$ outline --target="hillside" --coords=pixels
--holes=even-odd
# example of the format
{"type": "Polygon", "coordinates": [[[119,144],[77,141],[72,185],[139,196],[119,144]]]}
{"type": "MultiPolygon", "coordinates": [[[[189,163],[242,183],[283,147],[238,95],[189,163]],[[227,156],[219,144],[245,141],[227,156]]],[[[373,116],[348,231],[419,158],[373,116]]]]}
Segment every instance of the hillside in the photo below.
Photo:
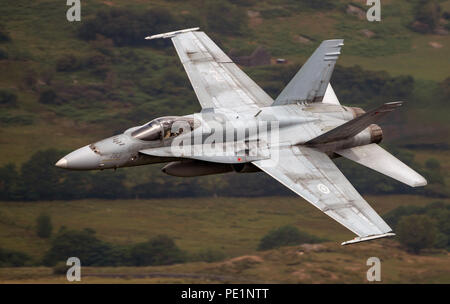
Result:
{"type": "MultiPolygon", "coordinates": [[[[294,284],[299,283],[367,283],[366,276],[367,267],[365,263],[368,257],[375,256],[380,258],[382,265],[381,283],[441,283],[448,284],[450,280],[449,258],[447,254],[424,255],[420,256],[408,254],[398,248],[394,242],[383,240],[380,244],[374,243],[364,246],[342,248],[332,243],[296,246],[241,256],[221,262],[209,263],[192,263],[169,266],[151,267],[83,267],[81,283],[120,283],[124,284],[143,283],[282,283],[294,284]]],[[[28,268],[6,268],[0,269],[0,282],[7,283],[68,283],[64,275],[55,275],[50,268],[42,267],[28,268]]]]}
{"type": "MultiPolygon", "coordinates": [[[[162,283],[199,282],[332,283],[365,283],[366,259],[377,255],[382,261],[382,281],[386,283],[450,283],[449,255],[446,251],[430,251],[417,255],[406,252],[394,238],[344,247],[339,243],[353,237],[350,232],[299,198],[271,197],[268,198],[242,199],[216,198],[210,199],[107,201],[44,202],[30,203],[1,203],[0,244],[11,249],[21,250],[31,255],[35,259],[40,259],[49,246],[50,240],[40,239],[34,233],[34,221],[36,216],[44,211],[51,215],[56,230],[63,225],[71,229],[93,228],[101,239],[124,245],[139,242],[161,233],[171,236],[181,248],[191,253],[209,249],[225,253],[225,261],[211,263],[199,262],[166,266],[140,267],[83,267],[83,282],[92,283],[116,282],[129,283],[157,282],[162,283]],[[267,251],[255,251],[258,241],[267,231],[285,224],[291,224],[303,230],[327,239],[326,243],[288,247],[267,251]]],[[[64,282],[64,277],[52,274],[51,268],[35,267],[31,268],[0,268],[0,282],[64,282]]],[[[415,196],[366,197],[378,213],[383,214],[397,207],[410,205],[421,206],[430,203],[429,199],[415,196]]]]}
{"type": "MultiPolygon", "coordinates": [[[[166,234],[174,238],[182,249],[193,252],[211,245],[211,249],[223,251],[228,256],[237,256],[255,251],[260,238],[270,230],[283,225],[292,224],[307,232],[337,243],[353,238],[352,233],[299,197],[285,197],[237,198],[218,197],[214,198],[194,198],[139,200],[97,200],[40,202],[0,202],[0,242],[4,247],[24,252],[39,260],[50,245],[50,240],[38,238],[35,233],[35,219],[40,214],[45,213],[51,216],[55,232],[62,226],[72,229],[93,228],[100,239],[110,242],[125,245],[144,241],[157,234],[166,234]]],[[[450,202],[448,199],[437,199],[408,195],[393,195],[391,196],[366,196],[367,201],[382,215],[399,206],[423,206],[435,201],[450,202]]]]}

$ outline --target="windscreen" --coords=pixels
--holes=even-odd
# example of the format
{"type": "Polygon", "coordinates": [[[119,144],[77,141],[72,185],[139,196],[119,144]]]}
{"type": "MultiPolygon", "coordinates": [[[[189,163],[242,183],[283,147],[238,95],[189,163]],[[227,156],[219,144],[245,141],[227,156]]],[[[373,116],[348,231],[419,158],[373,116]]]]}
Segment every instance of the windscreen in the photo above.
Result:
{"type": "Polygon", "coordinates": [[[153,121],[131,133],[131,137],[132,136],[138,139],[146,141],[151,141],[160,140],[162,137],[162,128],[159,122],[155,121],[153,121]]]}
{"type": "Polygon", "coordinates": [[[194,119],[190,118],[182,117],[171,116],[169,117],[164,117],[158,118],[131,133],[131,136],[141,140],[148,141],[152,141],[171,138],[172,137],[177,136],[183,133],[190,132],[194,129],[194,119]]]}

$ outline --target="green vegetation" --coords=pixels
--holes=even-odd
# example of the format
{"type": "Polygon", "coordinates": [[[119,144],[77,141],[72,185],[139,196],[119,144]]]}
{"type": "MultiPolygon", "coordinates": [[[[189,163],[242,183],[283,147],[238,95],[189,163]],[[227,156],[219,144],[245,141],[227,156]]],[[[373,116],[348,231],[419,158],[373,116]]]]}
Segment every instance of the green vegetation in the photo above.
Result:
{"type": "Polygon", "coordinates": [[[17,251],[5,249],[0,247],[0,267],[18,267],[25,266],[30,259],[30,258],[27,254],[17,251]]]}
{"type": "Polygon", "coordinates": [[[11,38],[9,34],[5,29],[5,26],[2,24],[0,24],[0,43],[9,42],[11,41],[11,38]]]}
{"type": "Polygon", "coordinates": [[[150,239],[146,242],[139,243],[128,246],[124,246],[116,245],[102,241],[95,236],[95,230],[88,228],[81,230],[70,230],[62,226],[57,235],[52,239],[50,248],[45,254],[42,263],[48,266],[55,266],[58,270],[58,263],[65,261],[69,257],[74,256],[79,258],[85,266],[125,266],[129,265],[136,266],[167,265],[186,262],[186,254],[176,246],[174,240],[167,236],[163,235],[159,235],[150,239]]]}
{"type": "Polygon", "coordinates": [[[247,19],[246,12],[240,8],[226,1],[220,0],[214,0],[212,1],[208,1],[206,5],[206,21],[209,29],[215,32],[223,34],[232,35],[241,34],[247,30],[247,19]]]}
{"type": "Polygon", "coordinates": [[[155,237],[144,243],[137,244],[133,246],[130,251],[130,260],[128,261],[131,265],[138,266],[163,265],[169,265],[177,263],[181,263],[185,261],[185,254],[178,248],[173,240],[167,236],[163,235],[159,235],[155,237]]]}
{"type": "Polygon", "coordinates": [[[397,233],[399,237],[399,241],[409,250],[418,254],[422,249],[429,248],[439,248],[450,249],[450,205],[443,202],[438,201],[422,207],[414,206],[404,206],[396,208],[385,215],[386,220],[397,233]]]}
{"type": "Polygon", "coordinates": [[[58,104],[57,97],[56,93],[51,89],[45,89],[47,90],[43,90],[40,94],[40,96],[38,101],[43,104],[58,104]]]}
{"type": "Polygon", "coordinates": [[[2,90],[4,89],[0,90],[0,105],[3,106],[16,106],[17,104],[17,99],[18,99],[16,94],[8,90],[2,90]]]}
{"type": "Polygon", "coordinates": [[[148,44],[143,38],[147,36],[151,32],[155,33],[169,31],[169,25],[178,28],[181,22],[175,18],[169,10],[162,8],[155,8],[144,11],[135,11],[122,8],[109,8],[111,9],[101,10],[96,13],[95,17],[83,22],[79,30],[79,37],[85,40],[95,40],[99,34],[113,40],[115,44],[119,46],[132,45],[141,45],[148,44]]]}
{"type": "Polygon", "coordinates": [[[51,241],[51,246],[49,250],[45,255],[43,259],[43,263],[48,266],[54,266],[58,262],[67,260],[68,257],[78,257],[83,263],[83,265],[90,266],[94,265],[99,266],[104,266],[108,265],[113,266],[117,264],[122,256],[119,254],[118,258],[112,246],[102,241],[95,237],[95,231],[87,228],[81,231],[73,230],[69,230],[62,227],[56,236],[51,241]]]}
{"type": "Polygon", "coordinates": [[[126,189],[123,183],[125,176],[121,173],[116,174],[112,171],[106,172],[98,172],[85,174],[81,172],[69,172],[61,170],[52,165],[66,153],[52,149],[50,150],[37,152],[29,161],[23,164],[19,173],[13,164],[8,164],[0,168],[0,197],[4,200],[31,200],[54,199],[75,199],[85,197],[92,197],[115,198],[126,197],[127,193],[126,189]]]}
{"type": "Polygon", "coordinates": [[[318,243],[322,241],[321,239],[307,233],[301,231],[295,226],[286,225],[271,231],[262,238],[258,246],[258,250],[267,250],[284,246],[290,246],[302,244],[307,243],[318,243]]]}
{"type": "MultiPolygon", "coordinates": [[[[161,234],[170,236],[181,250],[187,253],[187,260],[199,261],[208,259],[198,258],[198,254],[206,256],[205,251],[212,251],[214,255],[222,253],[226,257],[233,257],[255,252],[262,238],[272,229],[288,225],[293,226],[308,234],[338,244],[353,237],[352,233],[301,199],[293,195],[289,197],[231,198],[220,197],[213,198],[191,198],[138,200],[132,199],[104,200],[17,202],[0,202],[0,242],[3,248],[23,252],[33,257],[34,263],[39,263],[52,246],[52,242],[59,234],[60,227],[65,226],[66,230],[79,232],[83,229],[89,227],[96,231],[94,237],[120,252],[122,248],[145,242],[161,234]],[[41,239],[36,235],[35,224],[35,215],[43,213],[51,216],[54,233],[51,239],[41,239]]],[[[364,196],[377,212],[382,215],[400,206],[415,206],[422,207],[430,204],[430,199],[420,196],[404,195],[388,196],[364,196]]],[[[396,232],[396,224],[392,224],[387,214],[385,219],[396,232]]],[[[448,204],[448,199],[441,200],[448,204]]]]}
{"type": "Polygon", "coordinates": [[[51,236],[53,227],[52,225],[50,216],[46,214],[41,214],[36,220],[36,233],[38,237],[43,238],[48,238],[51,236]]]}
{"type": "Polygon", "coordinates": [[[312,244],[322,242],[324,241],[319,238],[302,231],[298,230],[298,227],[287,225],[273,230],[266,234],[260,241],[258,246],[258,250],[266,250],[276,248],[283,246],[290,246],[304,244],[312,244]]]}
{"type": "Polygon", "coordinates": [[[417,0],[414,8],[414,21],[411,25],[411,28],[416,31],[423,34],[427,33],[431,33],[440,24],[440,20],[442,16],[441,8],[437,0],[417,0]]]}
{"type": "MultiPolygon", "coordinates": [[[[161,234],[169,235],[180,250],[187,253],[187,259],[185,263],[168,266],[142,266],[96,267],[83,265],[82,282],[88,283],[115,282],[224,282],[309,282],[364,283],[367,267],[365,262],[369,256],[376,256],[383,260],[383,283],[428,283],[449,282],[448,273],[449,269],[447,253],[441,249],[423,250],[420,255],[411,254],[398,244],[398,237],[362,243],[354,246],[341,246],[340,242],[351,239],[354,235],[315,208],[296,197],[220,198],[204,198],[197,199],[127,200],[114,201],[104,200],[63,202],[52,202],[0,203],[0,242],[4,248],[29,254],[32,258],[26,265],[38,265],[44,256],[52,247],[52,239],[39,239],[34,232],[34,219],[31,215],[46,212],[51,214],[53,225],[57,230],[65,225],[67,231],[76,231],[75,235],[81,234],[87,242],[82,248],[94,248],[93,244],[108,244],[113,247],[116,257],[137,244],[145,243],[161,234]],[[267,251],[256,251],[259,243],[269,229],[290,225],[308,233],[331,241],[322,243],[283,247],[267,251]],[[202,262],[194,257],[197,252],[210,251],[223,253],[218,262],[202,262]],[[180,274],[195,274],[197,278],[176,278],[146,277],[149,273],[180,274]],[[93,236],[101,243],[92,240],[82,232],[83,227],[91,227],[97,232],[93,236]],[[108,277],[98,277],[94,274],[112,274],[108,277]],[[117,278],[113,274],[121,274],[117,278]]],[[[25,268],[0,268],[0,282],[66,282],[65,273],[54,275],[53,268],[31,267],[25,268]]],[[[373,196],[365,197],[381,215],[400,206],[426,207],[431,201],[425,197],[400,195],[402,196],[373,196]]],[[[75,237],[70,236],[75,244],[80,244],[75,237]]],[[[66,242],[67,248],[76,247],[66,242]]]]}
{"type": "Polygon", "coordinates": [[[435,242],[436,238],[437,230],[434,223],[428,216],[424,215],[411,215],[403,218],[399,221],[398,226],[398,231],[399,239],[400,243],[410,250],[415,253],[419,253],[423,249],[432,247],[435,242]]]}
{"type": "MultiPolygon", "coordinates": [[[[90,172],[78,172],[62,170],[52,165],[67,152],[52,149],[37,152],[19,168],[10,163],[0,168],[0,199],[14,201],[56,200],[60,199],[71,200],[86,198],[100,198],[109,199],[132,198],[187,197],[209,196],[214,195],[251,197],[273,195],[292,195],[290,191],[274,181],[268,176],[261,173],[231,174],[187,179],[168,176],[159,171],[159,166],[154,166],[90,172]],[[131,174],[137,174],[135,180],[131,174]],[[144,176],[140,174],[145,171],[144,176]]],[[[448,197],[448,192],[445,173],[437,159],[428,159],[424,166],[414,161],[414,155],[404,150],[387,148],[407,164],[416,169],[426,177],[430,185],[424,188],[414,189],[394,180],[344,159],[337,160],[337,164],[362,193],[373,194],[397,194],[402,193],[421,194],[436,197],[448,197]]]]}

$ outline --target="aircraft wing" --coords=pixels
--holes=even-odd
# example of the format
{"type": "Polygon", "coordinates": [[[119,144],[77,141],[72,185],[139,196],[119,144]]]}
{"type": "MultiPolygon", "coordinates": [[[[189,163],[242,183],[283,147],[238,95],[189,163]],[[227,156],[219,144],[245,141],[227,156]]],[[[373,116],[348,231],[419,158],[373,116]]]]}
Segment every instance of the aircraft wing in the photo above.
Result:
{"type": "Polygon", "coordinates": [[[293,146],[291,147],[279,147],[277,151],[277,157],[265,160],[254,161],[253,164],[305,199],[326,214],[353,232],[359,236],[351,241],[341,243],[344,245],[393,235],[392,230],[361,196],[326,154],[313,148],[302,146],[293,146]]]}
{"type": "Polygon", "coordinates": [[[167,38],[171,38],[180,59],[185,69],[202,108],[256,108],[270,106],[274,100],[241,70],[232,61],[204,32],[195,31],[199,28],[194,28],[179,31],[155,35],[146,38],[146,39],[167,38]]]}

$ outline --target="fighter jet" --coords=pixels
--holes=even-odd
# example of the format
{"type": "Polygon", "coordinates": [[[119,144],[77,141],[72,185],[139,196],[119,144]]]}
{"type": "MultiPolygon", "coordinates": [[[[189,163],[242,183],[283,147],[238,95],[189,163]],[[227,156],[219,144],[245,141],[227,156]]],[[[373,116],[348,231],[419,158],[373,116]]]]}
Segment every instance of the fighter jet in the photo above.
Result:
{"type": "Polygon", "coordinates": [[[424,186],[427,182],[423,177],[378,145],[382,139],[383,132],[376,122],[403,104],[399,101],[386,103],[375,109],[366,112],[360,108],[341,105],[329,82],[344,41],[337,39],[323,41],[278,97],[274,100],[253,81],[199,28],[192,28],[150,36],[145,39],[171,39],[183,65],[202,108],[201,112],[189,115],[161,117],[127,130],[123,133],[85,146],[67,155],[56,163],[58,167],[75,170],[88,170],[126,167],[158,163],[168,163],[161,170],[170,175],[188,177],[231,172],[242,173],[263,171],[357,235],[354,239],[341,243],[345,245],[395,235],[385,222],[363,198],[335,165],[332,158],[344,157],[413,187],[424,186]]]}

